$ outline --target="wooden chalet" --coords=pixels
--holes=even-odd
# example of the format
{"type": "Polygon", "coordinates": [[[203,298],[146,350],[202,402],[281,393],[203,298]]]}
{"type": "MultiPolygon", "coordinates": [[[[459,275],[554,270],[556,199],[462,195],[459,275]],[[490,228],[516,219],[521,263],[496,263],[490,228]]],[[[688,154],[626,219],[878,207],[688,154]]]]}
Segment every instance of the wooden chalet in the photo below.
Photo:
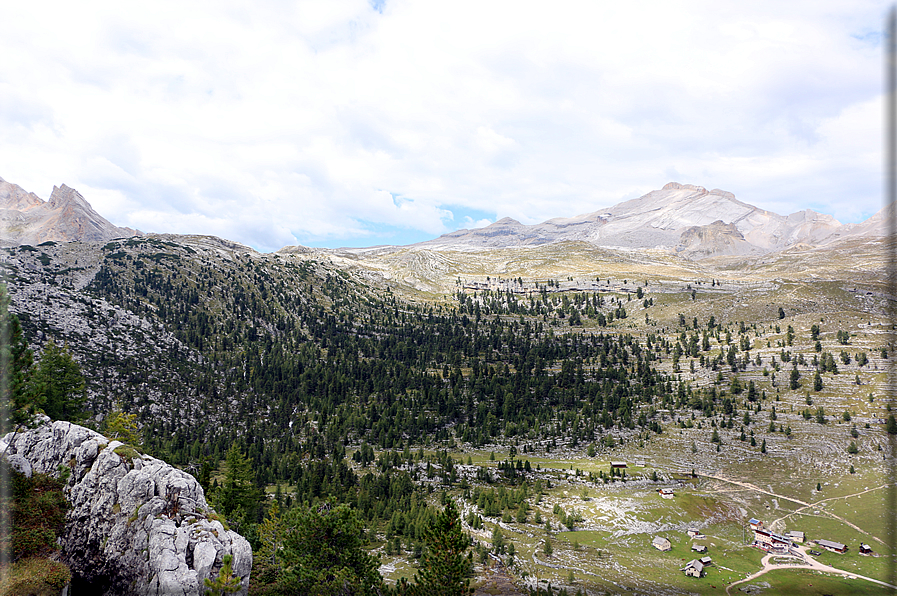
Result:
{"type": "Polygon", "coordinates": [[[814,541],[821,547],[829,551],[844,554],[847,550],[847,546],[841,543],[836,542],[823,539],[814,541]]]}
{"type": "Polygon", "coordinates": [[[763,527],[763,523],[762,521],[755,518],[751,518],[748,523],[749,523],[751,530],[756,530],[763,527]]]}
{"type": "Polygon", "coordinates": [[[704,566],[702,562],[696,559],[694,559],[685,564],[687,565],[680,570],[685,571],[685,575],[699,578],[703,576],[704,572],[704,566]]]}
{"type": "Polygon", "coordinates": [[[661,551],[668,551],[672,549],[671,543],[668,539],[664,537],[657,536],[652,539],[652,545],[656,548],[661,551]]]}
{"type": "Polygon", "coordinates": [[[869,555],[873,554],[873,550],[872,550],[871,546],[868,545],[863,543],[859,543],[859,554],[864,555],[869,555]]]}
{"type": "Polygon", "coordinates": [[[618,461],[612,461],[611,464],[611,468],[623,469],[628,468],[628,466],[626,462],[618,461]]]}
{"type": "Polygon", "coordinates": [[[699,560],[703,565],[705,567],[712,565],[712,560],[710,556],[704,556],[699,559],[699,560]]]}
{"type": "Polygon", "coordinates": [[[673,489],[669,488],[662,488],[658,490],[659,493],[662,498],[673,498],[674,494],[673,489]]]}
{"type": "Polygon", "coordinates": [[[699,539],[701,539],[706,538],[699,529],[688,529],[687,531],[687,535],[692,538],[699,539]]]}
{"type": "Polygon", "coordinates": [[[701,545],[696,543],[693,543],[691,550],[695,552],[702,553],[707,552],[707,548],[705,545],[701,545]]]}

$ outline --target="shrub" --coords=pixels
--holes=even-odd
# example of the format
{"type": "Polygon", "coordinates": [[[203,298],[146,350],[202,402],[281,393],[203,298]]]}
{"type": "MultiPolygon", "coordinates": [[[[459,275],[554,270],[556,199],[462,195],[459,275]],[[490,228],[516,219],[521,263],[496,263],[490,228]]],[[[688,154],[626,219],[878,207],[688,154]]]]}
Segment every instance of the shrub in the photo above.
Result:
{"type": "Polygon", "coordinates": [[[14,564],[9,574],[0,581],[0,594],[46,596],[56,596],[71,580],[71,571],[64,563],[36,556],[24,559],[14,564]]]}

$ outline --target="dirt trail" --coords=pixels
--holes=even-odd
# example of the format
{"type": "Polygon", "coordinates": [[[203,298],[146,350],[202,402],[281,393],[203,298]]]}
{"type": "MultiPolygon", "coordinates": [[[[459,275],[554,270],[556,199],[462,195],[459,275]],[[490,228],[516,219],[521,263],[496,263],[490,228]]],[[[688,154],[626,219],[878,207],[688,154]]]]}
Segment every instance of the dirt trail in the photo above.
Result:
{"type": "Polygon", "coordinates": [[[730,589],[736,586],[753,580],[772,570],[779,569],[809,569],[841,575],[851,579],[860,579],[868,581],[897,590],[897,586],[892,585],[882,581],[855,573],[846,571],[823,564],[810,557],[805,551],[805,547],[799,547],[799,550],[803,556],[803,563],[796,564],[788,563],[777,563],[771,562],[772,557],[781,555],[767,554],[761,561],[762,566],[761,570],[743,579],[729,584],[726,588],[727,595],[730,594],[730,589]]]}
{"type": "MultiPolygon", "coordinates": [[[[820,503],[831,500],[847,498],[882,488],[887,485],[865,490],[855,494],[838,497],[833,497],[821,500],[814,503],[810,503],[794,498],[774,493],[747,482],[738,481],[720,476],[708,474],[699,474],[697,475],[733,484],[781,499],[800,504],[802,506],[798,511],[808,508],[815,507],[820,503]]],[[[861,533],[868,536],[881,544],[886,544],[883,540],[862,529],[844,518],[823,509],[822,511],[828,516],[838,520],[861,533]]]]}
{"type": "MultiPolygon", "coordinates": [[[[818,507],[820,503],[850,498],[887,487],[887,483],[879,486],[852,494],[836,497],[831,497],[817,501],[811,504],[803,506],[796,510],[788,514],[773,521],[770,525],[771,527],[778,522],[811,507],[818,507]]],[[[864,533],[880,543],[885,544],[883,540],[869,533],[862,530],[838,516],[822,509],[827,515],[837,519],[864,533]]]]}

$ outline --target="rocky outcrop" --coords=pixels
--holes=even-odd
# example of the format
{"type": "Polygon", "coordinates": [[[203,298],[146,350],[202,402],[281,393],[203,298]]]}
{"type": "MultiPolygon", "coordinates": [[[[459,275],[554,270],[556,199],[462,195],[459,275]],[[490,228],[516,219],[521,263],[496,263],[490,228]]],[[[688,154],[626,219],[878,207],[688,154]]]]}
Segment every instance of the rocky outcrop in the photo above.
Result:
{"type": "Polygon", "coordinates": [[[242,595],[247,593],[252,562],[252,548],[241,535],[226,529],[206,502],[202,488],[192,476],[160,460],[138,453],[128,446],[81,426],[44,418],[38,428],[0,439],[0,451],[6,450],[8,462],[26,475],[36,472],[69,477],[64,491],[71,506],[61,541],[63,558],[73,571],[73,584],[79,592],[112,596],[131,594],[196,596],[205,593],[204,578],[217,576],[225,555],[233,555],[233,574],[242,578],[242,595]]]}
{"type": "Polygon", "coordinates": [[[35,195],[0,178],[0,243],[7,245],[38,244],[48,241],[66,242],[70,241],[101,242],[117,238],[140,235],[140,231],[125,227],[117,227],[97,213],[78,191],[65,185],[54,187],[49,201],[45,202],[35,195]]]}
{"type": "Polygon", "coordinates": [[[697,260],[713,256],[741,256],[762,253],[757,247],[747,242],[744,237],[734,224],[727,224],[718,220],[708,225],[702,226],[692,226],[681,233],[679,244],[676,248],[677,253],[690,259],[697,260]]]}

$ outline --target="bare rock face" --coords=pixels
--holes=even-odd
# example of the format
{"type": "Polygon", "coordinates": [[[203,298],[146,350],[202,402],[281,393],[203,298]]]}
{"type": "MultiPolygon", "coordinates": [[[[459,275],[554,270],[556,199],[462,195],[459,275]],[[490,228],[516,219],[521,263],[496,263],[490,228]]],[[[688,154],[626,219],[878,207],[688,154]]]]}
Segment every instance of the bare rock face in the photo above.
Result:
{"type": "Polygon", "coordinates": [[[7,245],[36,244],[48,241],[66,242],[70,241],[101,242],[117,238],[141,235],[138,230],[115,226],[95,211],[79,192],[63,184],[54,188],[49,201],[45,202],[35,195],[0,178],[0,243],[7,245]]]}
{"type": "Polygon", "coordinates": [[[241,596],[247,594],[253,554],[249,543],[238,533],[225,529],[205,500],[203,489],[192,476],[150,456],[138,454],[131,448],[84,427],[45,418],[36,429],[0,438],[0,451],[7,448],[7,457],[11,465],[26,475],[36,472],[59,476],[68,470],[69,478],[64,491],[71,506],[61,541],[63,558],[73,571],[73,586],[78,592],[114,596],[136,594],[150,596],[198,596],[205,593],[204,579],[217,576],[225,555],[233,555],[233,574],[242,578],[241,596]]]}

